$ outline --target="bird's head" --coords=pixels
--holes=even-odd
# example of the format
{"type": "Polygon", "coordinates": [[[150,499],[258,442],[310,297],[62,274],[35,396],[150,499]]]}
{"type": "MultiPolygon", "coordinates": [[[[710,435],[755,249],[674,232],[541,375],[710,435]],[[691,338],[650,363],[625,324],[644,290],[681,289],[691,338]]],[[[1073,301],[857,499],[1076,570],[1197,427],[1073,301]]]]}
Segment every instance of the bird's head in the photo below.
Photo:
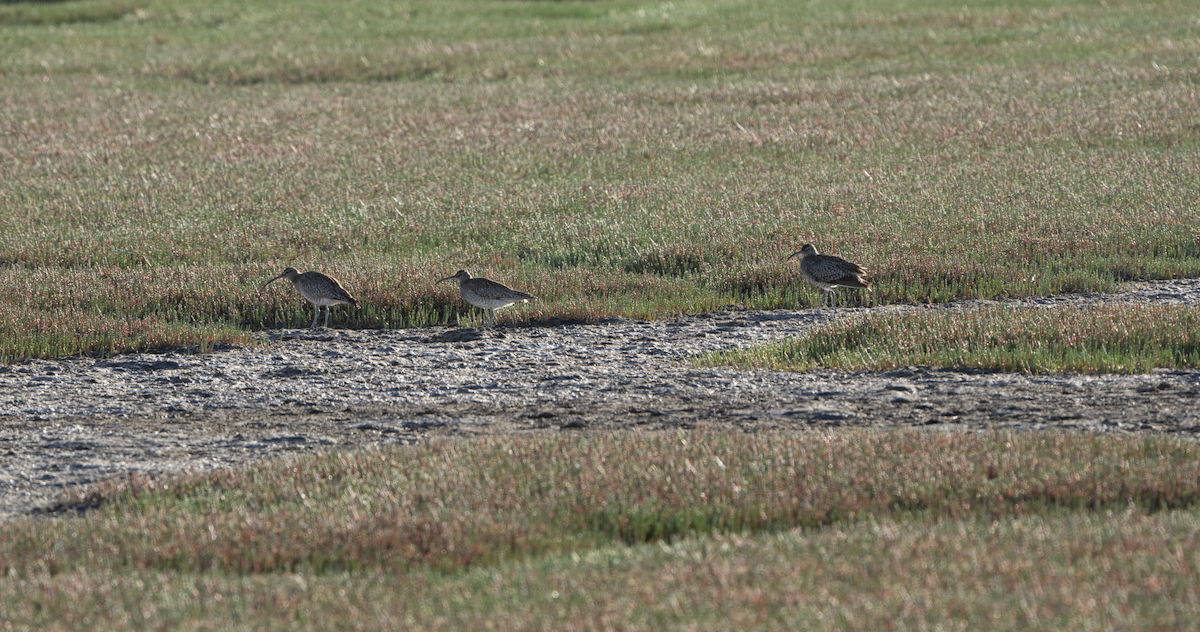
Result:
{"type": "Polygon", "coordinates": [[[802,258],[805,257],[818,254],[816,248],[811,244],[805,244],[801,249],[792,253],[787,259],[788,261],[797,255],[801,255],[802,258]]]}
{"type": "Polygon", "coordinates": [[[259,289],[265,289],[265,287],[276,280],[283,278],[294,282],[300,275],[296,269],[292,267],[287,267],[281,274],[267,282],[259,289]]]}
{"type": "Polygon", "coordinates": [[[455,280],[461,283],[462,282],[470,279],[472,277],[468,271],[459,269],[454,275],[440,279],[438,282],[449,280],[455,280]]]}

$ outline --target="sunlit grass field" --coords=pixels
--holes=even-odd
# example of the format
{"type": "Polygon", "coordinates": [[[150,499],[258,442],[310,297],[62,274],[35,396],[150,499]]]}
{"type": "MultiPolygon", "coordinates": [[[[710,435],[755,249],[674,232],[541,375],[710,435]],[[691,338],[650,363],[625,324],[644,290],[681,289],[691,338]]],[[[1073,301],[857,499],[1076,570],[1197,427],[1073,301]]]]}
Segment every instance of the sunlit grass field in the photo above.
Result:
{"type": "Polygon", "coordinates": [[[0,618],[21,629],[179,628],[448,629],[730,629],[936,629],[1177,629],[1200,615],[1200,513],[1200,447],[1168,438],[1045,433],[961,434],[850,431],[777,435],[720,433],[551,435],[432,442],[426,445],[304,457],[177,479],[131,479],[80,491],[75,500],[100,507],[79,516],[19,520],[0,526],[0,618]]]}
{"type": "Polygon", "coordinates": [[[1113,289],[1120,280],[1200,276],[1196,76],[1200,25],[1187,5],[1166,3],[1049,3],[702,1],[647,3],[618,0],[549,2],[148,2],[92,1],[0,4],[0,285],[0,356],[7,359],[244,342],[258,328],[307,325],[310,307],[284,284],[259,295],[256,287],[289,265],[335,274],[365,306],[333,312],[338,327],[405,327],[479,318],[441,278],[462,267],[531,292],[540,300],[504,315],[509,322],[622,315],[651,318],[723,307],[786,308],[813,306],[817,296],[782,259],[806,241],[867,266],[875,285],[869,305],[1113,289]]]}
{"type": "MultiPolygon", "coordinates": [[[[815,306],[818,295],[783,258],[805,242],[868,267],[875,291],[855,295],[863,306],[1115,289],[1121,280],[1200,276],[1200,111],[1196,106],[1200,19],[1187,3],[677,1],[155,1],[0,3],[0,360],[245,343],[258,328],[307,326],[312,309],[285,285],[257,288],[288,265],[337,275],[364,307],[333,309],[335,327],[402,327],[481,320],[441,278],[463,267],[540,297],[502,316],[509,323],[619,315],[650,318],[734,306],[771,309],[815,306]]],[[[509,437],[310,457],[179,479],[132,479],[76,493],[91,512],[0,524],[0,621],[16,629],[192,628],[439,629],[1181,629],[1200,617],[1197,446],[1162,437],[848,432],[757,436],[718,434],[509,437]]],[[[979,337],[1013,344],[1000,369],[1124,371],[1194,360],[1194,339],[1164,336],[1167,322],[1194,323],[1195,311],[1128,308],[1045,322],[987,309],[962,320],[896,316],[886,362],[917,364],[923,338],[961,330],[955,346],[977,361],[979,337]],[[1114,365],[1089,346],[1077,365],[1027,348],[1038,338],[1070,350],[1076,333],[1108,345],[1145,336],[1154,349],[1122,348],[1114,365]],[[1128,328],[1110,341],[1096,322],[1128,328]]],[[[796,362],[868,367],[853,345],[884,349],[863,320],[830,325],[841,350],[802,349],[796,362]]]]}

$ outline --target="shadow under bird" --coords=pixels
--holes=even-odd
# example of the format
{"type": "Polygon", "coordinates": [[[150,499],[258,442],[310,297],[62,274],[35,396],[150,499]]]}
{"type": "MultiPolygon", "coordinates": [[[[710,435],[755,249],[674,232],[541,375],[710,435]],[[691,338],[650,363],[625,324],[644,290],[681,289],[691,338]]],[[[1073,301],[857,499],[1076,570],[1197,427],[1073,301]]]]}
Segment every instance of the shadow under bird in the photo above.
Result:
{"type": "Polygon", "coordinates": [[[292,267],[288,267],[281,274],[264,284],[260,290],[265,289],[267,285],[281,278],[289,280],[302,297],[314,304],[316,310],[310,328],[316,328],[322,305],[326,308],[324,328],[329,328],[329,311],[332,306],[345,304],[358,305],[358,300],[351,296],[343,287],[337,279],[316,271],[309,271],[302,274],[292,267]]]}
{"type": "Polygon", "coordinates": [[[801,273],[807,281],[821,290],[822,294],[817,308],[819,312],[827,293],[830,297],[832,307],[836,308],[836,296],[833,290],[838,287],[850,287],[870,290],[870,284],[863,276],[868,272],[859,265],[836,256],[819,254],[813,245],[805,244],[801,249],[791,254],[786,260],[790,260],[797,255],[802,255],[799,264],[801,273]]]}
{"type": "Polygon", "coordinates": [[[444,278],[438,281],[454,280],[458,282],[461,297],[472,305],[489,311],[488,325],[494,324],[494,313],[496,309],[500,309],[518,302],[525,302],[536,299],[532,295],[512,289],[500,283],[481,277],[472,277],[467,270],[459,270],[452,276],[444,278]]]}

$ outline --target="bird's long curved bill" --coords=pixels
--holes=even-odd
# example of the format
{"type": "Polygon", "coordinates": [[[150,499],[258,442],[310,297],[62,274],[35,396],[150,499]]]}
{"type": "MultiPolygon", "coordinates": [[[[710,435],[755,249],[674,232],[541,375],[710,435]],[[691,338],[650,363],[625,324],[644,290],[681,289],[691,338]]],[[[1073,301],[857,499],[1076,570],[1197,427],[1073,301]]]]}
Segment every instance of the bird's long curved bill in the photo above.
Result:
{"type": "Polygon", "coordinates": [[[794,252],[784,261],[791,261],[789,260],[798,254],[800,254],[804,251],[802,250],[794,252]]]}
{"type": "Polygon", "coordinates": [[[442,282],[446,280],[452,280],[456,279],[456,275],[451,275],[453,276],[446,277],[438,280],[437,282],[442,282]]]}
{"type": "Polygon", "coordinates": [[[281,278],[284,278],[282,274],[278,276],[263,284],[260,289],[260,293],[264,288],[265,290],[266,286],[281,278]]]}

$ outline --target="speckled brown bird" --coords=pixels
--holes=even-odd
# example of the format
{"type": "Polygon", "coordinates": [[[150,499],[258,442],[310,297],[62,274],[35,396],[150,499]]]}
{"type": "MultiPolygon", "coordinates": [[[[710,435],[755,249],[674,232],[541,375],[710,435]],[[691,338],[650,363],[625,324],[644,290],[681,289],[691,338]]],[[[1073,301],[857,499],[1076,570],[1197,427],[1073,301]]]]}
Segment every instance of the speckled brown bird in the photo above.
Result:
{"type": "Polygon", "coordinates": [[[287,267],[283,272],[263,285],[262,289],[274,281],[282,278],[290,281],[303,298],[314,304],[316,310],[310,328],[316,328],[322,305],[326,308],[324,328],[329,328],[329,311],[332,306],[344,304],[358,305],[358,300],[351,296],[337,279],[316,271],[309,271],[302,274],[292,267],[287,267]]]}
{"type": "Polygon", "coordinates": [[[836,296],[833,290],[838,287],[850,287],[870,290],[870,284],[863,276],[868,272],[859,265],[835,256],[819,254],[813,245],[805,244],[801,249],[791,254],[787,261],[799,254],[802,256],[799,264],[801,273],[807,281],[821,290],[822,294],[818,306],[819,311],[826,295],[830,296],[832,307],[836,308],[836,296]]]}
{"type": "Polygon", "coordinates": [[[494,311],[518,302],[525,302],[536,299],[532,295],[512,289],[500,283],[481,277],[472,277],[467,270],[458,270],[455,275],[441,279],[438,281],[454,280],[458,282],[461,297],[469,303],[475,306],[489,311],[489,326],[494,323],[494,311]]]}

